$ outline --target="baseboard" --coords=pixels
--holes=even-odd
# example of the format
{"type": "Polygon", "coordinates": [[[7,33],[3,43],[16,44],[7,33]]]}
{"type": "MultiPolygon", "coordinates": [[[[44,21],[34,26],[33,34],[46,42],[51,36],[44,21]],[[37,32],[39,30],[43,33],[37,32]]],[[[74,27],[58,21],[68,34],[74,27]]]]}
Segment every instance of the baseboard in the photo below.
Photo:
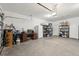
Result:
{"type": "MultiPolygon", "coordinates": [[[[68,38],[71,39],[79,40],[78,38],[74,38],[70,37],[68,38]]],[[[58,35],[53,35],[53,37],[59,37],[58,35]]],[[[61,37],[61,38],[65,38],[63,37],[61,37]]]]}
{"type": "Polygon", "coordinates": [[[79,39],[75,38],[69,38],[72,39],[79,40],[79,39]]]}

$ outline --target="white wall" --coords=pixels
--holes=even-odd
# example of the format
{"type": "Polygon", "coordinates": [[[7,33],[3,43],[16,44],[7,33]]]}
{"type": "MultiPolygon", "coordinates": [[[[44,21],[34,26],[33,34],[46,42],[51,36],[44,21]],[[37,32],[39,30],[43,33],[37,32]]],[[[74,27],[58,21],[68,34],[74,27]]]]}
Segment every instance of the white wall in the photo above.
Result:
{"type": "MultiPolygon", "coordinates": [[[[5,18],[4,22],[5,24],[9,24],[13,23],[16,28],[17,29],[22,30],[23,27],[25,30],[30,29],[34,29],[34,26],[39,25],[37,26],[41,27],[40,24],[43,23],[50,23],[48,21],[41,19],[35,18],[33,17],[31,21],[31,17],[26,16],[12,12],[8,11],[4,11],[5,15],[7,16],[11,16],[20,18],[22,19],[10,18],[5,18]]],[[[53,22],[52,21],[53,25],[53,35],[59,35],[59,23],[63,21],[69,21],[70,25],[70,33],[69,34],[70,38],[77,38],[78,40],[78,29],[79,21],[79,17],[75,17],[77,18],[71,18],[59,21],[53,22]]],[[[42,36],[41,31],[42,33],[42,29],[40,27],[39,29],[39,34],[40,32],[39,36],[41,39],[42,36]]]]}
{"type": "Polygon", "coordinates": [[[8,25],[12,24],[17,28],[15,29],[22,30],[23,27],[26,32],[28,28],[29,29],[34,29],[34,28],[37,24],[39,27],[39,31],[38,32],[39,36],[38,34],[39,38],[43,37],[43,32],[42,28],[40,24],[43,23],[48,23],[48,21],[41,19],[35,18],[34,16],[31,20],[31,17],[29,17],[12,12],[7,11],[3,12],[5,13],[5,16],[9,16],[21,18],[21,19],[12,18],[8,18],[8,17],[4,19],[4,24],[8,24],[8,25]]]}
{"type": "MultiPolygon", "coordinates": [[[[30,29],[34,29],[34,26],[38,25],[40,27],[40,24],[43,23],[48,23],[48,21],[41,19],[35,18],[33,17],[31,21],[31,18],[26,16],[22,15],[16,13],[10,12],[5,11],[5,15],[10,16],[21,18],[24,18],[22,19],[9,18],[5,18],[4,22],[5,24],[9,24],[13,23],[16,28],[21,30],[23,27],[25,30],[30,29]]],[[[53,25],[53,35],[59,35],[59,26],[60,22],[67,21],[70,23],[70,30],[69,37],[72,38],[77,38],[78,40],[78,29],[79,21],[79,17],[74,17],[76,18],[71,18],[59,21],[53,22],[52,21],[53,25]]],[[[39,28],[40,32],[39,30],[40,35],[39,33],[40,37],[39,35],[40,39],[42,36],[41,31],[42,33],[42,29],[40,28],[39,28]]]]}
{"type": "Polygon", "coordinates": [[[71,18],[59,21],[54,22],[53,25],[53,35],[59,35],[59,27],[58,27],[60,23],[60,22],[67,21],[69,22],[70,26],[70,31],[69,36],[70,38],[74,38],[78,39],[78,29],[79,21],[79,17],[74,17],[76,18],[71,18]]]}

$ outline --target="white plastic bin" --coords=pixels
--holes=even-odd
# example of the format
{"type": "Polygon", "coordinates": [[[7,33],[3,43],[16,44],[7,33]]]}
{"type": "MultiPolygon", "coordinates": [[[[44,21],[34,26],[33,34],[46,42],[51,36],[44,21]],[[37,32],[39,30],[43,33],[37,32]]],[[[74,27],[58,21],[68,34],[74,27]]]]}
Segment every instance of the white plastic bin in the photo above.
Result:
{"type": "Polygon", "coordinates": [[[20,39],[18,37],[16,41],[18,46],[19,44],[20,46],[20,39]]]}

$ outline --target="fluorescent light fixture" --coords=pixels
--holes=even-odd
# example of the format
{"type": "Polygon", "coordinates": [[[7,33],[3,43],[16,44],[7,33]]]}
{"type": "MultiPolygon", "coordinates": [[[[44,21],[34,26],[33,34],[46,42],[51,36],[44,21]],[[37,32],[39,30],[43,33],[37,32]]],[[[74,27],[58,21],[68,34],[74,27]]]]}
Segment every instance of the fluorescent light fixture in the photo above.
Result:
{"type": "Polygon", "coordinates": [[[56,15],[56,12],[55,12],[51,14],[53,15],[52,16],[56,15]]]}
{"type": "Polygon", "coordinates": [[[48,18],[52,16],[51,14],[47,14],[47,15],[44,16],[47,17],[48,17],[48,18]]]}
{"type": "Polygon", "coordinates": [[[53,14],[48,14],[44,16],[47,17],[49,18],[50,17],[56,16],[56,13],[51,13],[53,14]]]}
{"type": "Polygon", "coordinates": [[[48,14],[44,16],[47,17],[49,18],[50,17],[55,17],[56,16],[56,12],[51,13],[53,14],[48,14]]]}

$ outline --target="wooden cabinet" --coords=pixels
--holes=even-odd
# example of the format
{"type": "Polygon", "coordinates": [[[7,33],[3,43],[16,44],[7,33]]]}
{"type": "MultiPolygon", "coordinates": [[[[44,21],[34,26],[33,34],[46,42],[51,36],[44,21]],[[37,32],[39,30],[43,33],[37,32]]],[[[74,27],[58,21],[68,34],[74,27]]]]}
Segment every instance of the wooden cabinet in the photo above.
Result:
{"type": "Polygon", "coordinates": [[[6,36],[5,34],[6,38],[6,46],[10,48],[14,47],[13,46],[12,42],[13,44],[13,35],[12,30],[6,30],[6,36]]]}
{"type": "Polygon", "coordinates": [[[20,36],[20,42],[28,41],[27,40],[27,33],[23,32],[22,32],[20,36]]]}
{"type": "Polygon", "coordinates": [[[32,33],[32,40],[39,38],[38,37],[37,33],[32,33]]]}

